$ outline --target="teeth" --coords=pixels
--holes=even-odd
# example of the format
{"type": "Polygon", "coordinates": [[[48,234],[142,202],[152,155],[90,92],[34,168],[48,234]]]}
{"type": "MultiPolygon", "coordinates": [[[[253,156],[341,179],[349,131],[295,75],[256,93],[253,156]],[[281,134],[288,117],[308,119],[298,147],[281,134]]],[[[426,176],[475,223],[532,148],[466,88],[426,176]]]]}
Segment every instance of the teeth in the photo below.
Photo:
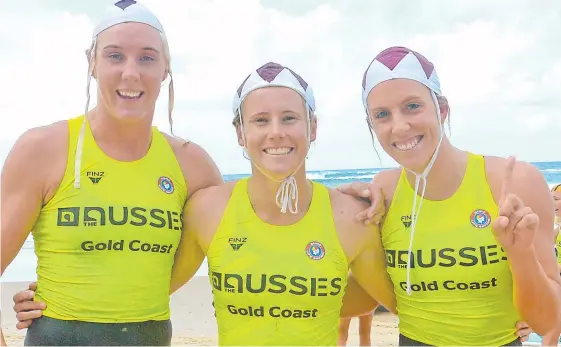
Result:
{"type": "Polygon", "coordinates": [[[401,151],[407,151],[412,149],[418,145],[420,138],[421,137],[417,136],[404,143],[394,143],[395,147],[401,151]]]}
{"type": "Polygon", "coordinates": [[[283,155],[288,154],[291,150],[291,148],[284,147],[286,148],[269,148],[265,149],[265,151],[267,154],[274,155],[283,155]]]}
{"type": "Polygon", "coordinates": [[[140,96],[141,92],[136,92],[122,91],[118,91],[118,93],[122,96],[130,98],[138,98],[140,96]]]}

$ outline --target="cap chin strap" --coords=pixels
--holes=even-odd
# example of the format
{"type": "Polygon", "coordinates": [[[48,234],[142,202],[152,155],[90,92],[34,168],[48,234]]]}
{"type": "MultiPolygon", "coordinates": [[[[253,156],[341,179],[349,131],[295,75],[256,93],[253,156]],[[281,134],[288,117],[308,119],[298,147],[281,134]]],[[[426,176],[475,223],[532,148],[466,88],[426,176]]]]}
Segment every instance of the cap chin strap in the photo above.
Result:
{"type": "MultiPolygon", "coordinates": [[[[276,203],[280,210],[283,214],[287,212],[287,210],[294,214],[298,213],[298,208],[299,196],[297,184],[294,174],[301,168],[305,161],[305,158],[293,172],[284,179],[279,180],[272,177],[252,161],[252,165],[256,167],[264,176],[280,184],[279,188],[276,195],[276,203]]],[[[309,150],[311,142],[311,130],[310,109],[306,107],[307,134],[308,150],[309,150]]],[[[239,109],[239,115],[242,139],[244,144],[244,148],[248,154],[249,159],[250,157],[247,148],[241,112],[241,108],[239,109]]]]}
{"type": "Polygon", "coordinates": [[[431,159],[422,174],[419,174],[405,167],[406,170],[415,175],[416,179],[415,186],[414,200],[412,209],[411,220],[412,218],[410,241],[408,252],[407,270],[406,279],[406,291],[408,295],[411,295],[411,264],[413,256],[412,252],[414,235],[416,228],[418,218],[426,190],[427,183],[426,179],[436,160],[444,135],[444,127],[442,122],[442,118],[436,94],[431,89],[431,95],[436,108],[437,118],[440,128],[440,137],[434,153],[431,159]],[[417,207],[418,192],[420,187],[421,179],[423,182],[423,186],[418,208],[417,207]]]}

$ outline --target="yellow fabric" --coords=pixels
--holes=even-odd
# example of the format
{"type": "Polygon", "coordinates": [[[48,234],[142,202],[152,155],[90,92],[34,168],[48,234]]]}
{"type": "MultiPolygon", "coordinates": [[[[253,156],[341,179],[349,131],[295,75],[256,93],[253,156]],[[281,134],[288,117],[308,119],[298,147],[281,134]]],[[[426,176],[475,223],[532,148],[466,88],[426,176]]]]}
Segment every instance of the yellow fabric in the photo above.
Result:
{"type": "Polygon", "coordinates": [[[220,345],[290,345],[294,346],[313,345],[336,345],[338,333],[338,324],[343,295],[347,284],[348,264],[346,256],[341,246],[335,228],[328,189],[317,183],[313,183],[313,198],[308,212],[299,222],[288,226],[276,226],[265,223],[254,213],[247,192],[247,179],[243,179],[236,184],[221,223],[208,250],[209,277],[213,290],[220,345]],[[319,246],[313,246],[311,242],[317,242],[319,246]]]}
{"type": "Polygon", "coordinates": [[[450,345],[486,345],[499,346],[512,342],[515,338],[515,325],[519,317],[513,302],[513,286],[511,272],[504,252],[494,237],[492,230],[492,220],[499,212],[486,179],[484,158],[470,153],[466,172],[459,190],[449,199],[442,201],[423,200],[413,240],[411,276],[412,294],[408,295],[406,291],[406,271],[410,238],[411,210],[415,192],[402,172],[393,200],[382,229],[382,239],[386,254],[388,271],[394,284],[397,297],[400,333],[416,341],[437,346],[450,345]]]}
{"type": "Polygon", "coordinates": [[[153,127],[151,148],[143,159],[132,162],[119,162],[105,155],[97,145],[93,137],[88,123],[85,134],[81,170],[81,189],[74,188],[74,169],[76,145],[83,116],[69,120],[69,152],[65,175],[55,195],[42,209],[33,231],[37,261],[38,288],[35,300],[47,302],[43,315],[57,319],[96,322],[136,322],[150,320],[164,320],[169,318],[169,287],[174,255],[181,236],[183,219],[182,215],[187,189],[181,169],[167,140],[157,129],[153,127]],[[168,177],[173,185],[173,190],[164,191],[167,186],[161,177],[168,177]]]}

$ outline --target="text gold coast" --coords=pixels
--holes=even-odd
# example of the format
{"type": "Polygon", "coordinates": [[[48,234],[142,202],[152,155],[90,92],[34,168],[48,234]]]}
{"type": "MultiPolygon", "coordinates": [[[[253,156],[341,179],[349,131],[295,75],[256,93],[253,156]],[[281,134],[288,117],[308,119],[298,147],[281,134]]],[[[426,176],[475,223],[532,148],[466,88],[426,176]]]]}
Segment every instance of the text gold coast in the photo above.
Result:
{"type": "Polygon", "coordinates": [[[255,317],[263,317],[267,315],[274,318],[293,318],[297,319],[302,318],[316,318],[317,316],[318,309],[292,309],[284,308],[277,306],[273,306],[267,309],[263,306],[255,307],[251,306],[239,308],[233,305],[228,305],[227,308],[230,313],[234,315],[246,316],[255,317]]]}
{"type": "MultiPolygon", "coordinates": [[[[478,281],[469,281],[471,282],[463,281],[446,280],[442,281],[422,281],[418,283],[411,283],[411,290],[415,292],[438,291],[442,290],[453,291],[479,290],[488,288],[497,287],[497,278],[494,277],[488,280],[478,281]]],[[[401,290],[406,291],[407,287],[407,283],[403,281],[399,283],[401,290]]]]}
{"type": "MultiPolygon", "coordinates": [[[[170,254],[173,248],[173,244],[169,244],[163,245],[164,244],[142,242],[141,240],[131,240],[126,243],[126,250],[136,252],[142,252],[163,253],[170,254]]],[[[121,251],[125,250],[125,240],[111,240],[99,242],[89,240],[81,243],[81,249],[88,252],[97,251],[121,251]]]]}

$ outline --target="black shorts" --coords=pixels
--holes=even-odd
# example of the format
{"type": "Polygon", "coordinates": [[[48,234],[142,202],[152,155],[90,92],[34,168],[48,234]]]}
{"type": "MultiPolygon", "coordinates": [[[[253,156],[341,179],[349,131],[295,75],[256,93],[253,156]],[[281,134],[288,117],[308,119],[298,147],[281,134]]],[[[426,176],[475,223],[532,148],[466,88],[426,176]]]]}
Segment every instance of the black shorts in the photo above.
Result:
{"type": "MultiPolygon", "coordinates": [[[[409,338],[401,334],[399,334],[399,341],[398,345],[401,346],[433,346],[431,345],[422,343],[409,338]]],[[[522,346],[522,344],[519,338],[517,338],[513,341],[503,346],[522,346]]]]}
{"type": "Polygon", "coordinates": [[[171,320],[159,321],[150,321],[135,323],[94,323],[88,322],[59,320],[44,316],[34,320],[28,329],[24,342],[25,346],[171,346],[172,328],[171,320]]]}

